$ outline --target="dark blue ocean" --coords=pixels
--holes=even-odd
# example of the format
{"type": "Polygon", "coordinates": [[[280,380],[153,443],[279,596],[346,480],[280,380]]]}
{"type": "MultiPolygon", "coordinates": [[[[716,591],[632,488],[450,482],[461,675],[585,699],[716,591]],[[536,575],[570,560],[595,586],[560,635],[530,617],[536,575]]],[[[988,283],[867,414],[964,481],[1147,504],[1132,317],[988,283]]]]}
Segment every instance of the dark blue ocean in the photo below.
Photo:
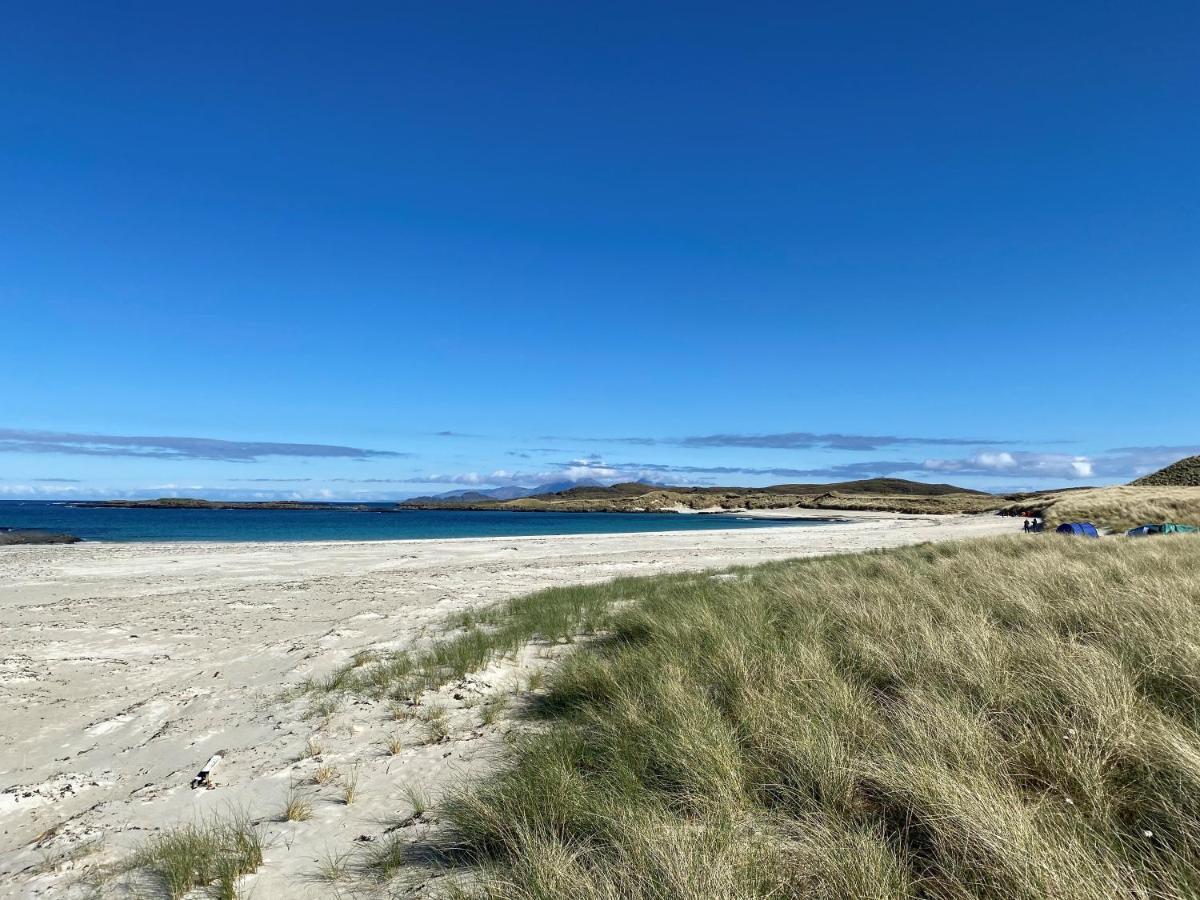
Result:
{"type": "Polygon", "coordinates": [[[305,541],[430,539],[676,531],[787,526],[792,527],[821,524],[823,520],[761,520],[735,515],[684,515],[669,513],[575,513],[437,510],[433,511],[365,512],[348,510],[225,510],[76,508],[63,503],[40,501],[0,501],[0,528],[33,528],[67,532],[86,540],[128,542],[171,541],[305,541]]]}

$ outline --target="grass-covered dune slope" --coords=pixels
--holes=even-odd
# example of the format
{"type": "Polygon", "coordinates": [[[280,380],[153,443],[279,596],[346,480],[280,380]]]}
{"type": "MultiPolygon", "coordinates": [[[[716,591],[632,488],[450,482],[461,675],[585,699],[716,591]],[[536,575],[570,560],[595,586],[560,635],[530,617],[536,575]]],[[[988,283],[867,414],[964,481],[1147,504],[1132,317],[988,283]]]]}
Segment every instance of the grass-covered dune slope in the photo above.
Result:
{"type": "Polygon", "coordinates": [[[1145,486],[1131,485],[1047,493],[1006,506],[1005,511],[1030,511],[1042,517],[1053,527],[1063,522],[1090,521],[1100,527],[1115,531],[1123,531],[1141,524],[1169,522],[1200,525],[1200,487],[1145,486]]]}
{"type": "Polygon", "coordinates": [[[1180,460],[1162,469],[1134,481],[1132,485],[1155,486],[1172,486],[1181,487],[1185,486],[1200,487],[1200,456],[1192,456],[1180,460]]]}
{"type": "Polygon", "coordinates": [[[1102,488],[1079,488],[1011,496],[1012,502],[1000,507],[1003,514],[1032,514],[1043,518],[1052,527],[1064,522],[1089,521],[1104,529],[1122,531],[1142,524],[1170,522],[1200,526],[1200,456],[1193,456],[1178,461],[1158,471],[1125,485],[1102,488]]]}
{"type": "Polygon", "coordinates": [[[490,898],[900,898],[1195,898],[1200,886],[1200,538],[1180,536],[1146,541],[1082,541],[1050,535],[939,545],[770,565],[719,578],[686,574],[536,594],[459,638],[476,646],[497,632],[499,648],[532,631],[555,636],[586,620],[601,635],[569,656],[536,709],[545,722],[519,743],[508,768],[445,804],[452,845],[471,873],[454,892],[490,898]]]}

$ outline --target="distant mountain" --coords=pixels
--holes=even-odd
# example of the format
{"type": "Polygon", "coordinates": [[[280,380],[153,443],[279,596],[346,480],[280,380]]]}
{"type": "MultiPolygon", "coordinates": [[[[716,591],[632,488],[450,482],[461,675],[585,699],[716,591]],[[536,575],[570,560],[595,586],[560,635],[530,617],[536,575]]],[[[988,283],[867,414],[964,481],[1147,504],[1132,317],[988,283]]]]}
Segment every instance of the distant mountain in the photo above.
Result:
{"type": "Polygon", "coordinates": [[[582,486],[591,487],[601,487],[600,483],[591,479],[583,479],[579,481],[567,481],[543,484],[535,487],[507,486],[484,490],[468,489],[454,490],[432,495],[411,498],[405,502],[418,503],[454,501],[465,503],[471,503],[490,500],[497,501],[510,500],[545,494],[552,494],[582,486]]]}
{"type": "Polygon", "coordinates": [[[980,512],[997,509],[1003,498],[990,494],[946,484],[932,484],[892,478],[876,478],[825,484],[794,484],[757,487],[673,486],[635,482],[607,485],[583,482],[540,486],[517,498],[504,500],[475,493],[476,499],[465,493],[437,498],[414,498],[399,504],[398,508],[445,509],[497,509],[517,511],[596,512],[699,511],[791,508],[926,513],[980,512]],[[563,488],[552,492],[546,488],[563,488]]]}
{"type": "Polygon", "coordinates": [[[758,488],[734,487],[685,487],[639,482],[620,483],[609,486],[581,482],[560,490],[524,495],[531,498],[550,500],[578,500],[623,499],[640,496],[653,491],[667,491],[686,494],[726,494],[732,492],[747,494],[757,493],[772,495],[811,495],[824,493],[917,496],[939,496],[953,494],[968,494],[986,496],[986,492],[977,491],[948,484],[934,484],[894,478],[873,478],[852,481],[816,484],[784,484],[758,488]]]}
{"type": "Polygon", "coordinates": [[[1131,482],[1134,486],[1200,486],[1200,456],[1192,456],[1180,460],[1158,471],[1131,482]]]}
{"type": "MultiPolygon", "coordinates": [[[[538,499],[553,500],[574,500],[613,499],[637,497],[652,491],[661,489],[665,486],[641,482],[632,482],[620,483],[607,486],[591,480],[545,486],[553,489],[526,496],[538,499]]],[[[686,488],[671,488],[671,490],[697,490],[686,488]]]]}
{"type": "Polygon", "coordinates": [[[484,500],[506,500],[519,498],[527,496],[534,489],[517,486],[510,486],[486,490],[466,489],[455,490],[411,499],[418,500],[457,500],[467,502],[472,502],[484,500]]]}
{"type": "Polygon", "coordinates": [[[564,481],[544,484],[521,496],[535,496],[545,494],[556,494],[567,491],[571,491],[579,489],[596,488],[604,489],[604,484],[589,478],[576,481],[564,481]]]}

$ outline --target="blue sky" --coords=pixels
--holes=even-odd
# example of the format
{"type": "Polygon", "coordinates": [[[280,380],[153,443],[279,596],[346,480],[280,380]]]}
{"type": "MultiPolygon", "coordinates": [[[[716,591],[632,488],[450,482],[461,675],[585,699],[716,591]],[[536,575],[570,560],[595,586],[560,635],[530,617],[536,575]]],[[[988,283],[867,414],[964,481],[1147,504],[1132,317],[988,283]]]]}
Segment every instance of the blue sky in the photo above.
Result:
{"type": "Polygon", "coordinates": [[[513,4],[23,4],[2,13],[0,38],[0,497],[148,495],[398,497],[461,485],[531,484],[565,478],[735,484],[817,481],[882,474],[1000,489],[1121,481],[1199,449],[1200,266],[1200,10],[1190,3],[513,4]]]}

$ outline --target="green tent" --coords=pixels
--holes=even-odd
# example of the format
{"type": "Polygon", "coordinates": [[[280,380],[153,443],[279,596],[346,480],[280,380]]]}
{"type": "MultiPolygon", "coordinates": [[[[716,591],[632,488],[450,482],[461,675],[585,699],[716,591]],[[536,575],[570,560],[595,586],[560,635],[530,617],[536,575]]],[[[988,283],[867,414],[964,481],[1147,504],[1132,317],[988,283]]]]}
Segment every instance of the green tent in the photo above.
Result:
{"type": "Polygon", "coordinates": [[[1161,533],[1165,534],[1174,533],[1191,533],[1200,532],[1200,528],[1189,525],[1183,525],[1172,523],[1164,523],[1161,527],[1161,533]]]}
{"type": "Polygon", "coordinates": [[[1173,523],[1164,523],[1160,524],[1147,524],[1139,526],[1126,532],[1128,536],[1135,537],[1163,534],[1178,533],[1189,533],[1200,532],[1200,528],[1189,525],[1181,525],[1173,523]]]}

